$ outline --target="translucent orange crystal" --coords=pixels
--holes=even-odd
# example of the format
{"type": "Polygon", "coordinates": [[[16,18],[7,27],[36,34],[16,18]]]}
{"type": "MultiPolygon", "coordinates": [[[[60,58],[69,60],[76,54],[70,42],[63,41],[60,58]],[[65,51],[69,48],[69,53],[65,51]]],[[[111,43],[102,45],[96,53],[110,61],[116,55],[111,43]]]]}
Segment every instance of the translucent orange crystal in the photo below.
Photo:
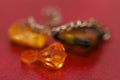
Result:
{"type": "Polygon", "coordinates": [[[64,46],[60,43],[56,42],[57,43],[54,43],[49,46],[45,49],[39,52],[38,56],[38,60],[42,62],[46,65],[52,69],[60,69],[63,65],[67,55],[65,52],[64,46]]]}
{"type": "Polygon", "coordinates": [[[11,40],[16,43],[31,47],[38,48],[42,48],[47,42],[49,37],[48,34],[38,33],[32,30],[30,26],[29,24],[28,26],[27,20],[22,20],[20,21],[19,21],[13,24],[9,29],[9,35],[11,40]]]}
{"type": "Polygon", "coordinates": [[[22,51],[21,57],[21,61],[25,63],[30,64],[35,62],[39,59],[37,58],[38,52],[37,51],[31,50],[27,50],[23,52],[22,51]]]}

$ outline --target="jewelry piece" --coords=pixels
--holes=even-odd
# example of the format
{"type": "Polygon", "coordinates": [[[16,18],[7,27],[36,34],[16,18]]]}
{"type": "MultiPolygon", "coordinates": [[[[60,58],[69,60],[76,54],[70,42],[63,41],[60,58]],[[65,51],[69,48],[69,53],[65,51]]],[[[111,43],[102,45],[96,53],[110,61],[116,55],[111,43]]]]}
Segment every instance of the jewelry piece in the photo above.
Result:
{"type": "Polygon", "coordinates": [[[9,34],[11,41],[21,45],[21,44],[27,46],[35,48],[43,48],[41,47],[45,46],[49,39],[49,34],[48,34],[50,30],[49,29],[49,28],[42,25],[37,24],[34,19],[30,17],[30,18],[27,19],[29,20],[22,20],[15,23],[9,28],[9,34]]]}
{"type": "Polygon", "coordinates": [[[66,54],[64,46],[60,43],[59,42],[55,42],[57,43],[54,43],[49,46],[43,50],[38,52],[39,51],[30,50],[24,51],[21,56],[21,61],[27,64],[30,64],[35,62],[38,61],[42,62],[44,64],[51,69],[60,69],[62,67],[67,56],[67,54],[66,54]]]}
{"type": "MultiPolygon", "coordinates": [[[[37,61],[37,62],[41,62],[45,65],[51,69],[58,69],[62,68],[63,65],[67,56],[65,49],[66,48],[67,49],[76,51],[78,50],[80,55],[85,56],[87,56],[91,53],[89,52],[93,50],[97,47],[102,43],[107,40],[109,40],[111,36],[109,30],[106,30],[108,29],[102,27],[102,25],[93,19],[91,19],[87,21],[80,21],[72,22],[68,24],[57,27],[53,27],[56,26],[58,26],[60,23],[62,18],[60,12],[55,9],[51,8],[46,10],[46,15],[48,18],[47,22],[42,25],[38,24],[33,17],[29,17],[27,20],[22,20],[15,23],[9,28],[9,33],[10,39],[11,41],[21,45],[21,44],[26,46],[39,49],[44,47],[47,43],[50,38],[50,36],[53,36],[53,38],[59,41],[54,43],[50,45],[46,48],[40,51],[38,50],[27,50],[21,53],[21,61],[27,64],[31,64],[37,61]],[[64,47],[65,45],[65,48],[64,47]]],[[[76,53],[75,51],[74,53],[76,53]]]]}
{"type": "Polygon", "coordinates": [[[70,46],[73,50],[73,45],[75,48],[79,47],[80,54],[85,55],[90,51],[94,49],[101,43],[106,40],[109,40],[110,38],[110,32],[106,30],[106,29],[101,26],[103,25],[101,25],[93,19],[88,20],[90,21],[78,21],[70,23],[66,25],[61,26],[53,29],[52,32],[53,37],[59,41],[70,46]]]}
{"type": "Polygon", "coordinates": [[[40,61],[52,69],[60,69],[62,67],[67,56],[67,54],[66,54],[64,46],[60,43],[59,42],[55,42],[57,43],[54,43],[49,46],[43,50],[39,52],[38,56],[38,60],[40,61]]]}
{"type": "Polygon", "coordinates": [[[33,17],[30,17],[26,20],[21,20],[13,24],[9,29],[9,34],[11,41],[21,45],[21,44],[27,46],[34,48],[41,48],[46,45],[49,39],[51,32],[51,28],[60,24],[62,18],[60,13],[57,9],[51,8],[49,8],[45,10],[45,13],[47,17],[47,19],[46,23],[43,24],[45,25],[41,25],[37,23],[33,17]]]}

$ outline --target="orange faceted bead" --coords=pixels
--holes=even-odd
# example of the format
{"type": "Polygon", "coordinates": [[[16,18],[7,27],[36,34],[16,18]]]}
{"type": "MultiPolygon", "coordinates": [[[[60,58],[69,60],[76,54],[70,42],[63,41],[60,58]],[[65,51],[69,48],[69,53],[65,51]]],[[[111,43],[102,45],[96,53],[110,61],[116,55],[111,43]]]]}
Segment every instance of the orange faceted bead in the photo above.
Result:
{"type": "Polygon", "coordinates": [[[30,64],[35,62],[39,59],[37,58],[38,52],[37,51],[31,50],[27,50],[23,52],[22,51],[21,57],[21,61],[25,63],[30,64]]]}
{"type": "Polygon", "coordinates": [[[28,23],[27,24],[27,20],[23,20],[19,21],[13,24],[9,29],[9,35],[11,40],[16,43],[31,47],[36,48],[41,48],[46,45],[47,41],[48,43],[48,38],[49,38],[48,34],[44,34],[39,32],[39,33],[32,30],[32,29],[28,23]]]}
{"type": "Polygon", "coordinates": [[[38,56],[38,60],[40,61],[52,69],[60,69],[62,67],[67,56],[67,54],[65,52],[64,46],[60,43],[56,42],[58,43],[54,43],[49,46],[45,49],[39,52],[38,56]]]}

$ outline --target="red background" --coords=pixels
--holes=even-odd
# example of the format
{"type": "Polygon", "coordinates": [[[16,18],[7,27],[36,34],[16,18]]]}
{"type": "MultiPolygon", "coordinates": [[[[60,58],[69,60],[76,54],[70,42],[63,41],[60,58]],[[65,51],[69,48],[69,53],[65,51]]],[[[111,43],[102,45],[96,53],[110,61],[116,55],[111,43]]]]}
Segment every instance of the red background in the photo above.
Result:
{"type": "Polygon", "coordinates": [[[119,32],[120,27],[120,0],[0,0],[0,80],[120,80],[120,52],[120,35],[119,37],[120,31],[119,32]],[[34,16],[38,21],[39,22],[43,20],[41,16],[41,9],[49,6],[58,7],[62,12],[64,18],[63,23],[68,23],[66,22],[74,21],[79,19],[84,20],[88,19],[91,17],[93,17],[98,20],[104,24],[111,30],[112,34],[112,38],[106,43],[99,48],[95,53],[99,53],[99,55],[95,56],[91,56],[87,58],[83,58],[75,55],[69,54],[67,59],[63,68],[58,71],[49,71],[40,67],[40,68],[31,67],[21,64],[20,58],[20,54],[22,50],[21,48],[17,48],[17,47],[10,44],[7,31],[10,25],[15,21],[23,18],[27,18],[29,16],[34,16]]]}

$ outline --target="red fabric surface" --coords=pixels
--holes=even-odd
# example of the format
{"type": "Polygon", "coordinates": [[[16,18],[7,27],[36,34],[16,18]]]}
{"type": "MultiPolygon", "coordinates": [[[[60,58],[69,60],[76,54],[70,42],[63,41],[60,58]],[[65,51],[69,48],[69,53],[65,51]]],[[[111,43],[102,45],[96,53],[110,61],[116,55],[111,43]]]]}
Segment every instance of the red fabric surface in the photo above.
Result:
{"type": "Polygon", "coordinates": [[[120,35],[119,37],[120,31],[119,32],[120,26],[120,0],[0,0],[0,80],[120,80],[120,62],[119,64],[120,58],[120,35]],[[49,6],[58,7],[62,12],[64,18],[63,23],[68,23],[66,22],[74,21],[79,19],[84,20],[91,18],[89,17],[94,17],[104,24],[111,30],[112,34],[112,39],[105,43],[105,44],[98,48],[99,49],[93,53],[96,53],[100,55],[93,55],[87,58],[83,58],[75,55],[69,54],[67,59],[63,68],[57,71],[49,71],[41,67],[32,66],[28,66],[21,63],[20,58],[20,53],[24,50],[22,49],[10,44],[7,31],[10,25],[15,21],[23,18],[27,18],[29,16],[34,16],[38,21],[39,22],[43,21],[43,18],[41,16],[41,9],[49,6]]]}

